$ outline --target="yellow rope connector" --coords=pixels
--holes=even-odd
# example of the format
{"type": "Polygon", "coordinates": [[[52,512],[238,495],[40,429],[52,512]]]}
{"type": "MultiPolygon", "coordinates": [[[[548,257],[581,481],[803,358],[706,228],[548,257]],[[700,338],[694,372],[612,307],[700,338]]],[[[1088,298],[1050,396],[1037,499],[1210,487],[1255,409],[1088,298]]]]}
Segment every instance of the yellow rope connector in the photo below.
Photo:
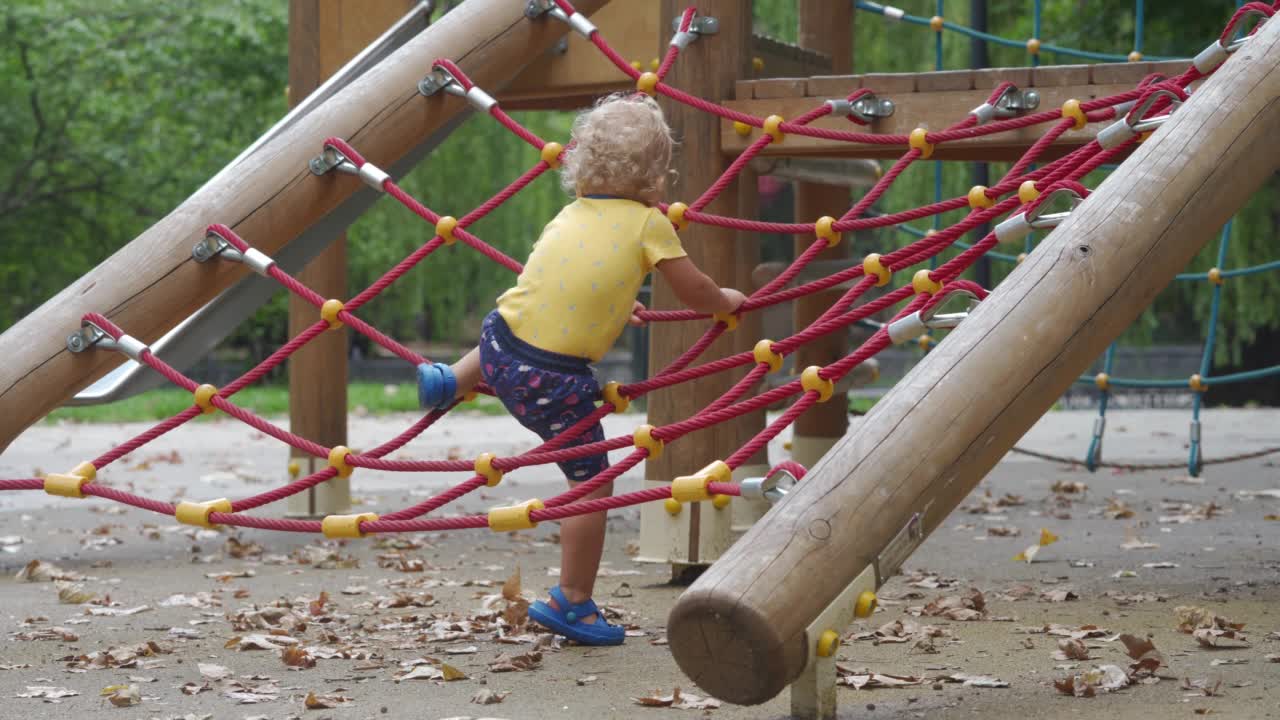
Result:
{"type": "Polygon", "coordinates": [[[1144,56],[1140,51],[1134,50],[1128,54],[1127,58],[1128,62],[1139,62],[1143,60],[1144,56]]]}
{"type": "Polygon", "coordinates": [[[451,216],[441,216],[436,224],[435,231],[437,236],[441,237],[446,245],[450,245],[456,243],[456,238],[454,232],[458,224],[457,218],[451,216]]]}
{"type": "Polygon", "coordinates": [[[752,65],[753,71],[758,73],[764,71],[765,67],[765,63],[763,59],[757,56],[752,58],[752,65]]]}
{"type": "Polygon", "coordinates": [[[820,657],[830,657],[834,655],[840,644],[840,634],[833,630],[829,629],[824,631],[820,636],[816,646],[816,654],[820,657]]]}
{"type": "Polygon", "coordinates": [[[1037,38],[1031,38],[1026,41],[1026,48],[1029,54],[1034,55],[1038,55],[1041,48],[1041,41],[1037,38]]]}
{"type": "Polygon", "coordinates": [[[558,169],[561,165],[560,156],[564,149],[562,144],[555,142],[548,142],[542,148],[540,154],[541,160],[545,162],[553,169],[558,169]]]}
{"type": "Polygon", "coordinates": [[[175,507],[175,517],[179,523],[208,528],[217,527],[209,521],[210,514],[214,512],[225,513],[233,513],[232,502],[224,497],[219,499],[202,502],[182,501],[175,507]]]}
{"type": "Polygon", "coordinates": [[[815,226],[815,234],[817,238],[826,240],[829,248],[834,247],[840,243],[841,239],[841,234],[835,231],[833,226],[836,221],[832,216],[823,216],[816,221],[815,226]]]}
{"type": "Polygon", "coordinates": [[[649,69],[656,72],[660,67],[661,63],[660,59],[655,57],[650,60],[649,69]]]}
{"type": "Polygon", "coordinates": [[[733,128],[735,133],[742,137],[746,137],[750,135],[752,131],[752,125],[738,121],[733,121],[733,128]]]}
{"type": "Polygon", "coordinates": [[[630,64],[632,68],[638,71],[642,70],[643,64],[638,60],[631,60],[630,64]]]}
{"type": "Polygon", "coordinates": [[[1023,252],[1024,253],[1019,253],[1015,260],[1015,264],[1018,265],[1022,264],[1027,258],[1027,253],[1023,252]]]}
{"type": "Polygon", "coordinates": [[[944,17],[936,15],[929,20],[929,26],[933,32],[941,32],[944,28],[944,17]]]}
{"type": "Polygon", "coordinates": [[[83,498],[83,485],[93,480],[96,476],[96,467],[91,463],[87,461],[81,463],[65,474],[47,474],[44,479],[44,489],[46,493],[57,496],[75,498],[83,498]]]}
{"type": "Polygon", "coordinates": [[[818,403],[829,401],[834,392],[834,384],[832,380],[822,378],[820,375],[821,367],[817,366],[810,366],[801,373],[801,386],[806,391],[814,391],[818,393],[818,403]]]}
{"type": "Polygon", "coordinates": [[[1099,390],[1106,391],[1110,389],[1110,384],[1109,375],[1104,372],[1100,372],[1094,377],[1095,384],[1099,390]]]}
{"type": "Polygon", "coordinates": [[[967,196],[969,205],[971,209],[985,209],[993,207],[996,201],[987,195],[987,186],[978,185],[971,188],[967,196]]]}
{"type": "Polygon", "coordinates": [[[1217,285],[1223,285],[1224,281],[1220,268],[1214,267],[1207,272],[1207,280],[1211,283],[1217,285]]]}
{"type": "Polygon", "coordinates": [[[679,515],[683,507],[682,503],[672,498],[667,498],[664,502],[664,508],[670,515],[675,516],[679,515]]]}
{"type": "Polygon", "coordinates": [[[494,454],[486,452],[479,455],[474,462],[474,470],[476,474],[486,479],[486,487],[492,487],[497,486],[505,473],[492,465],[495,458],[494,454]]]}
{"type": "Polygon", "coordinates": [[[892,275],[892,271],[883,265],[880,254],[876,253],[871,253],[864,258],[863,265],[864,275],[871,277],[876,277],[875,287],[881,287],[887,285],[890,281],[892,275]]]}
{"type": "Polygon", "coordinates": [[[1040,195],[1040,191],[1037,189],[1035,181],[1028,180],[1024,182],[1019,186],[1018,195],[1019,201],[1023,204],[1027,204],[1037,199],[1040,195]]]}
{"type": "Polygon", "coordinates": [[[333,447],[330,451],[328,457],[328,464],[336,470],[339,477],[350,477],[355,468],[348,463],[347,458],[352,452],[348,447],[339,445],[333,447]]]}
{"type": "Polygon", "coordinates": [[[337,315],[344,309],[344,304],[340,301],[336,299],[329,299],[322,304],[320,314],[322,319],[327,322],[330,330],[340,328],[344,325],[337,315]]]}
{"type": "Polygon", "coordinates": [[[684,202],[675,202],[668,205],[667,216],[668,218],[678,230],[684,230],[687,226],[687,222],[685,219],[685,214],[689,207],[684,202]]]}
{"type": "Polygon", "coordinates": [[[929,269],[921,269],[914,274],[912,281],[912,287],[915,293],[919,294],[922,293],[937,294],[942,288],[942,283],[933,280],[929,269]]]}
{"type": "Polygon", "coordinates": [[[611,381],[604,386],[602,390],[602,400],[614,406],[614,411],[620,413],[625,412],[629,407],[630,399],[620,393],[620,389],[621,385],[615,381],[611,381]]]}
{"type": "Polygon", "coordinates": [[[332,538],[362,538],[367,534],[360,530],[361,522],[376,522],[380,517],[374,513],[358,513],[360,514],[336,515],[330,515],[322,518],[322,531],[325,537],[332,538]]]}
{"type": "Polygon", "coordinates": [[[919,337],[916,342],[921,349],[927,352],[935,343],[934,339],[930,335],[926,334],[919,337]]]}
{"type": "Polygon", "coordinates": [[[864,619],[871,616],[874,612],[878,604],[878,599],[875,593],[871,591],[863,591],[858,597],[856,601],[854,611],[855,617],[864,619]]]}
{"type": "Polygon", "coordinates": [[[763,129],[764,133],[772,137],[773,143],[779,144],[783,142],[785,137],[784,133],[780,130],[780,125],[785,120],[777,114],[766,117],[763,124],[763,129]]]}
{"type": "Polygon", "coordinates": [[[920,151],[922,159],[927,159],[931,157],[934,151],[935,145],[927,142],[927,131],[923,126],[912,131],[909,136],[909,146],[920,151]]]}
{"type": "Polygon", "coordinates": [[[772,349],[773,341],[766,339],[762,339],[754,346],[753,353],[753,357],[756,362],[760,364],[768,364],[770,372],[776,372],[780,370],[783,364],[783,356],[772,349]]]}
{"type": "Polygon", "coordinates": [[[1076,120],[1075,121],[1074,129],[1078,130],[1083,129],[1087,126],[1087,118],[1079,100],[1075,99],[1070,99],[1064,102],[1061,111],[1062,117],[1076,120]]]}
{"type": "Polygon", "coordinates": [[[722,510],[728,507],[731,501],[731,496],[723,494],[715,494],[712,498],[712,504],[715,509],[722,510]]]}
{"type": "Polygon", "coordinates": [[[727,331],[732,331],[737,328],[739,319],[737,314],[733,313],[721,312],[723,313],[716,313],[712,316],[717,322],[724,323],[727,331]]]}
{"type": "Polygon", "coordinates": [[[218,389],[214,386],[210,384],[202,384],[193,391],[194,404],[201,408],[202,414],[211,414],[215,412],[217,408],[212,405],[211,401],[214,396],[218,395],[218,389]]]}
{"type": "Polygon", "coordinates": [[[298,477],[301,471],[301,464],[295,460],[289,462],[287,466],[287,471],[290,477],[294,478],[298,477]]]}
{"type": "Polygon", "coordinates": [[[707,489],[710,482],[720,482],[727,483],[732,481],[732,470],[726,463],[720,460],[716,460],[692,475],[677,477],[671,484],[672,498],[678,502],[697,502],[711,500],[711,495],[707,489]]]}
{"type": "Polygon", "coordinates": [[[531,499],[513,506],[497,507],[490,510],[488,514],[488,522],[490,529],[496,532],[509,532],[524,529],[531,529],[538,524],[530,518],[531,511],[544,509],[544,503],[539,499],[531,499]]]}
{"type": "Polygon", "coordinates": [[[648,424],[644,424],[637,427],[633,434],[633,443],[635,447],[647,449],[648,453],[647,459],[652,460],[656,460],[661,456],[665,446],[665,442],[661,439],[653,436],[654,427],[648,424]]]}
{"type": "Polygon", "coordinates": [[[637,90],[650,96],[654,96],[656,91],[656,86],[660,80],[654,72],[644,72],[637,80],[636,84],[637,90]]]}
{"type": "Polygon", "coordinates": [[[1189,386],[1192,391],[1200,393],[1205,392],[1209,389],[1209,386],[1203,382],[1201,375],[1197,373],[1190,376],[1189,381],[1189,386]]]}

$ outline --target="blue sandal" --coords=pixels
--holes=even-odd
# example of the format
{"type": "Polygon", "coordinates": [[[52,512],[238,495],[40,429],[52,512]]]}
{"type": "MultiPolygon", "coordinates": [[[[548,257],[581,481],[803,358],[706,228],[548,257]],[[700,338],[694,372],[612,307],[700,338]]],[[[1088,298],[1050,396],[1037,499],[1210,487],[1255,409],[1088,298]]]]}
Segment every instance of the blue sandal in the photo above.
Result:
{"type": "Polygon", "coordinates": [[[550,589],[550,595],[559,607],[559,611],[543,601],[537,601],[528,609],[529,617],[541,625],[580,644],[597,646],[623,644],[625,637],[625,630],[622,626],[608,624],[596,605],[591,599],[579,604],[570,604],[558,585],[550,589]],[[582,619],[591,617],[596,616],[595,623],[583,623],[582,619]]]}

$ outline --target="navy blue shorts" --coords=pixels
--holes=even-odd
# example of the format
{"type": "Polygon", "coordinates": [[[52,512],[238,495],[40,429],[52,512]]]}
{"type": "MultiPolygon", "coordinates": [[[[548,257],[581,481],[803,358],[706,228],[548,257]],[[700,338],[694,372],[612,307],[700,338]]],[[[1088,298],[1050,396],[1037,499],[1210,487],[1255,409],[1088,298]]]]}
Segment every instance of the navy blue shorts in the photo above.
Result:
{"type": "MultiPolygon", "coordinates": [[[[595,401],[601,390],[587,360],[546,351],[528,344],[515,336],[496,309],[484,321],[479,345],[483,378],[517,421],[540,436],[545,441],[554,438],[595,411],[595,401]]],[[[571,482],[583,482],[609,467],[607,455],[601,454],[559,463],[560,468],[571,482]]],[[[598,422],[563,446],[568,448],[604,440],[603,426],[598,422]]]]}

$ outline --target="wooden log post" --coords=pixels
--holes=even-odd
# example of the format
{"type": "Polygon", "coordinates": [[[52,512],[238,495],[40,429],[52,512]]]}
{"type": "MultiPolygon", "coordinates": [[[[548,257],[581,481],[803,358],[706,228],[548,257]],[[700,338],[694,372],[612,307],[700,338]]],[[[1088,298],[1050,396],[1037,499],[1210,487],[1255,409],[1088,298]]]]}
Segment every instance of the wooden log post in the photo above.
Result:
{"type": "Polygon", "coordinates": [[[671,651],[688,677],[716,697],[739,704],[757,704],[774,697],[802,672],[810,658],[806,627],[864,570],[874,567],[880,584],[943,520],[1112,340],[1119,336],[1262,183],[1280,168],[1273,137],[1280,131],[1280,21],[1268,22],[1064,222],[940,346],[919,363],[829,455],[680,598],[667,621],[671,651]]]}
{"type": "MultiPolygon", "coordinates": [[[[750,76],[751,3],[738,0],[712,0],[698,5],[698,13],[719,19],[718,34],[703,36],[684,49],[667,80],[694,95],[718,100],[732,97],[736,80],[750,76]]],[[[674,516],[657,503],[642,507],[641,558],[671,564],[677,571],[683,566],[708,564],[730,545],[730,510],[705,503],[686,504],[674,516]]],[[[715,116],[670,101],[660,100],[679,144],[674,165],[679,177],[667,197],[690,203],[720,176],[731,162],[720,151],[720,123],[715,116]]],[[[760,416],[750,416],[687,436],[669,447],[660,459],[646,462],[647,486],[668,484],[675,476],[695,471],[713,460],[724,459],[764,425],[760,416]]],[[[697,265],[723,286],[744,283],[759,256],[753,238],[732,230],[692,224],[680,234],[684,246],[697,265]]],[[[689,417],[724,393],[739,376],[723,373],[648,395],[649,423],[659,426],[689,417]]],[[[651,326],[649,368],[656,373],[692,345],[709,327],[707,322],[658,323],[651,326]]],[[[698,361],[724,356],[754,343],[749,324],[718,339],[698,361]]],[[[739,190],[735,182],[705,209],[709,213],[739,216],[739,190]]],[[[652,305],[658,310],[681,307],[670,287],[655,273],[652,305]]],[[[673,19],[680,16],[687,4],[674,0],[663,0],[660,27],[668,39],[673,19]]]]}
{"type": "MultiPolygon", "coordinates": [[[[84,313],[101,312],[135,338],[150,343],[250,271],[242,265],[226,262],[196,263],[190,252],[212,222],[223,222],[269,256],[334,211],[365,186],[355,176],[314,177],[307,162],[320,152],[326,136],[344,137],[380,168],[390,169],[416,147],[453,128],[468,105],[454,96],[422,98],[416,86],[438,57],[452,58],[480,86],[497,90],[570,30],[551,18],[526,19],[525,4],[499,0],[469,0],[245,160],[198,191],[128,245],[0,335],[0,409],[0,451],[28,426],[126,359],[121,353],[102,351],[71,353],[66,347],[67,335],[78,330],[84,313]]],[[[578,11],[589,14],[603,6],[607,0],[578,0],[578,11]]],[[[529,150],[530,163],[536,162],[536,152],[529,150]]]]}
{"type": "MultiPolygon", "coordinates": [[[[821,0],[800,0],[798,8],[799,21],[798,38],[801,47],[819,51],[832,58],[832,75],[852,73],[854,11],[851,3],[832,3],[821,0]]],[[[848,404],[837,401],[816,404],[797,419],[793,429],[791,457],[806,467],[812,467],[845,433],[848,427],[848,404]]],[[[807,222],[828,214],[837,218],[851,206],[849,189],[808,182],[797,182],[795,199],[795,217],[798,222],[807,222]]],[[[835,333],[796,349],[793,368],[797,373],[811,365],[825,366],[843,357],[848,344],[846,333],[835,333]]],[[[793,308],[794,331],[798,332],[813,323],[844,293],[840,289],[796,299],[793,308]]],[[[817,260],[831,260],[846,257],[852,233],[841,244],[822,253],[817,260]]],[[[797,256],[808,249],[815,240],[813,234],[796,235],[794,243],[797,256]]]]}
{"type": "MultiPolygon", "coordinates": [[[[372,4],[358,0],[291,0],[289,8],[289,102],[293,107],[413,8],[417,0],[385,0],[372,4]]],[[[321,335],[289,358],[290,431],[329,447],[347,444],[348,329],[344,327],[321,335]]],[[[325,298],[347,299],[347,239],[343,232],[297,276],[299,280],[325,298]]],[[[288,515],[310,517],[346,512],[350,507],[350,478],[336,478],[288,498],[288,515]]],[[[301,297],[289,295],[288,337],[295,337],[316,321],[318,311],[301,297]]],[[[302,474],[310,474],[326,466],[327,461],[290,447],[288,468],[302,474]]]]}

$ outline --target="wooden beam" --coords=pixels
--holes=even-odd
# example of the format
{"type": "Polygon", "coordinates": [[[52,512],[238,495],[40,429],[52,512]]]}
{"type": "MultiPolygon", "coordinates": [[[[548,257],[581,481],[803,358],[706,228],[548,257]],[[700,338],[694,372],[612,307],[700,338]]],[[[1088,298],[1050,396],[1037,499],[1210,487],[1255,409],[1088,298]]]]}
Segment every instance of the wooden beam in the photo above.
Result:
{"type": "MultiPolygon", "coordinates": [[[[940,130],[963,119],[975,107],[986,101],[993,87],[1008,79],[1022,89],[1035,89],[1040,95],[1039,111],[1058,109],[1068,99],[1088,100],[1130,91],[1149,73],[1178,74],[1187,68],[1187,61],[948,71],[926,73],[849,75],[786,80],[763,80],[740,83],[736,99],[726,105],[735,110],[762,117],[777,113],[787,119],[803,114],[827,99],[844,97],[858,88],[867,87],[894,101],[896,107],[892,117],[877,121],[864,131],[880,134],[908,134],[919,126],[940,130]]],[[[1046,125],[938,145],[933,158],[947,160],[1016,161],[1045,131],[1046,125]]],[[[876,158],[897,158],[906,150],[901,147],[849,143],[790,134],[784,143],[767,145],[762,155],[787,156],[813,155],[876,158]]],[[[1049,149],[1045,159],[1057,158],[1089,142],[1106,124],[1096,123],[1081,131],[1070,131],[1049,149]]],[[[731,122],[722,121],[722,152],[736,155],[758,136],[759,130],[744,138],[731,131],[731,122]]],[[[813,122],[812,126],[853,132],[859,128],[840,117],[827,117],[813,122]]]]}
{"type": "Polygon", "coordinates": [[[809,660],[806,626],[867,567],[875,567],[881,583],[960,502],[1111,341],[1130,325],[1193,256],[1280,166],[1272,141],[1280,126],[1280,22],[1269,22],[1078,208],[970,316],[883,398],[861,424],[681,597],[669,616],[667,632],[674,657],[690,679],[719,699],[752,705],[772,698],[799,675],[809,660]],[[920,535],[901,534],[915,517],[920,535]]]}
{"type": "MultiPolygon", "coordinates": [[[[0,450],[29,425],[125,359],[120,353],[95,351],[73,354],[65,348],[65,337],[79,328],[83,313],[103,312],[128,333],[150,343],[249,271],[229,262],[195,263],[190,253],[210,222],[223,222],[263,252],[271,254],[338,207],[364,185],[351,176],[313,176],[306,166],[329,136],[345,137],[372,162],[386,168],[453,122],[466,110],[465,101],[450,95],[421,98],[416,86],[436,58],[451,57],[482,87],[500,86],[568,30],[564,24],[546,18],[532,21],[524,16],[524,4],[498,0],[473,0],[462,5],[236,167],[236,171],[213,181],[129,244],[0,336],[0,408],[0,450]]],[[[586,13],[601,7],[606,0],[582,0],[576,4],[586,13]]],[[[527,150],[531,165],[537,158],[535,150],[527,150]]]]}

